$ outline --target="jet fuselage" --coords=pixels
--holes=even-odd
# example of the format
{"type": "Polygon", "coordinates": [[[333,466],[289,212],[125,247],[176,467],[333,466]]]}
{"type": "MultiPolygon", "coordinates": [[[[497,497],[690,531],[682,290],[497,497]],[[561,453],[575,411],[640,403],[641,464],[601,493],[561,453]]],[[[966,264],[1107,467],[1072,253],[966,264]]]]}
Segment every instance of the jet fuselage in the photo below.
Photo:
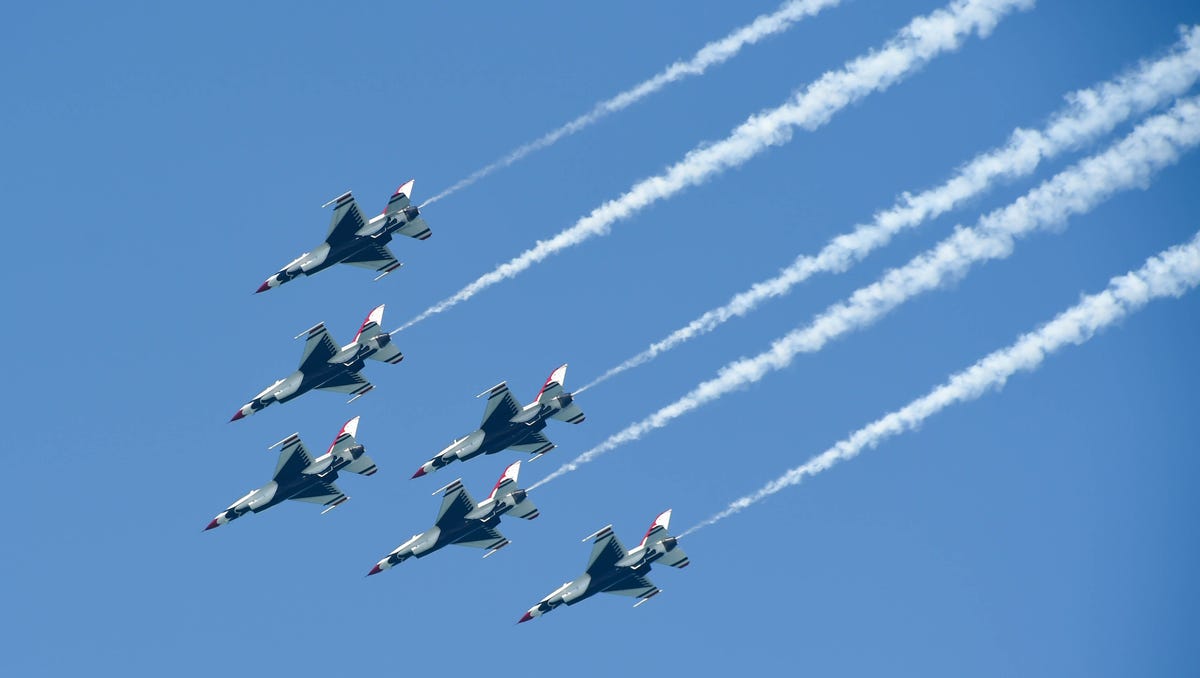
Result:
{"type": "Polygon", "coordinates": [[[338,472],[360,457],[366,449],[359,443],[339,454],[325,454],[315,460],[297,476],[285,479],[282,483],[276,480],[269,481],[266,485],[252,491],[234,503],[210,524],[209,529],[229,522],[250,512],[258,513],[290,499],[320,482],[335,482],[338,478],[338,472]]]}
{"type": "Polygon", "coordinates": [[[285,403],[348,373],[359,373],[365,365],[365,360],[391,343],[391,337],[387,334],[380,334],[367,342],[361,343],[356,342],[344,347],[328,360],[309,370],[297,370],[261,392],[241,409],[244,416],[261,410],[275,402],[285,403]]]}
{"type": "Polygon", "coordinates": [[[490,498],[483,501],[473,510],[466,515],[463,522],[444,527],[435,526],[411,538],[392,552],[380,565],[380,569],[398,564],[411,557],[424,557],[448,545],[456,543],[479,529],[480,526],[495,527],[500,523],[501,517],[527,498],[526,490],[518,489],[501,500],[490,498]]]}
{"type": "Polygon", "coordinates": [[[561,408],[535,402],[525,407],[514,417],[501,425],[478,429],[467,436],[455,441],[436,456],[433,465],[438,468],[455,459],[465,461],[480,455],[494,454],[526,441],[530,436],[541,431],[547,427],[547,420],[561,408]]]}
{"type": "Polygon", "coordinates": [[[279,271],[263,285],[270,287],[277,286],[303,275],[313,275],[377,246],[385,246],[391,242],[393,234],[418,216],[419,210],[413,205],[394,215],[379,215],[370,221],[349,240],[332,244],[324,241],[312,251],[302,254],[279,271]]]}

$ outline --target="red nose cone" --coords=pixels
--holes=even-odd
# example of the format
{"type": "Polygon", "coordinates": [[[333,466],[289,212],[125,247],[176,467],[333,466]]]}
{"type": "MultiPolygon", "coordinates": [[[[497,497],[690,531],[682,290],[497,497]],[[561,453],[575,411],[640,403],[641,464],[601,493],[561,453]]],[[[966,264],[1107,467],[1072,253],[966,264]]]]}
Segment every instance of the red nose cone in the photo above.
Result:
{"type": "Polygon", "coordinates": [[[519,623],[527,622],[533,618],[532,614],[530,612],[526,612],[518,622],[519,623]]]}
{"type": "Polygon", "coordinates": [[[245,415],[240,408],[233,416],[230,421],[236,421],[245,417],[245,415]]]}
{"type": "Polygon", "coordinates": [[[426,472],[423,466],[416,471],[412,477],[412,478],[416,478],[421,477],[426,474],[426,472]]]}
{"type": "Polygon", "coordinates": [[[258,293],[264,292],[270,289],[269,281],[265,281],[255,292],[258,293]]]}
{"type": "Polygon", "coordinates": [[[377,564],[376,564],[367,575],[368,576],[374,575],[379,573],[382,571],[381,567],[377,564]]]}
{"type": "Polygon", "coordinates": [[[218,520],[214,518],[208,525],[204,530],[205,531],[213,529],[219,526],[218,520]]]}

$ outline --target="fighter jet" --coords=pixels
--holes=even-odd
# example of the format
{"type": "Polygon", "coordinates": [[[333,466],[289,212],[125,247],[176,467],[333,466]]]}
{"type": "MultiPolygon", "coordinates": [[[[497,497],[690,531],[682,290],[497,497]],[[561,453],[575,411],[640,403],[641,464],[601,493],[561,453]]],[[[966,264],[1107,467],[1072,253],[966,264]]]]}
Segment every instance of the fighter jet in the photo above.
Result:
{"type": "Polygon", "coordinates": [[[415,535],[378,562],[367,575],[373,575],[390,568],[411,557],[423,557],[451,544],[487,549],[486,558],[510,543],[496,528],[502,515],[511,513],[517,517],[532,520],[539,516],[538,510],[518,483],[519,461],[508,466],[486,500],[477,504],[463,486],[459,478],[433,494],[443,493],[443,501],[434,526],[422,533],[415,535]]]}
{"type": "Polygon", "coordinates": [[[364,447],[355,440],[360,417],[354,417],[343,426],[326,453],[314,460],[303,444],[298,434],[293,434],[267,449],[282,446],[273,479],[261,488],[251,491],[215,517],[204,530],[211,530],[251,512],[258,513],[289,499],[321,504],[327,507],[322,513],[328,512],[349,498],[334,484],[341,470],[369,476],[378,471],[375,463],[364,451],[364,447]]]}
{"type": "Polygon", "coordinates": [[[667,533],[672,510],[668,510],[656,517],[639,546],[627,552],[608,525],[582,541],[594,540],[592,552],[585,573],[574,580],[564,584],[527,611],[517,623],[522,623],[551,611],[563,604],[572,605],[601,592],[630,596],[638,599],[635,608],[661,592],[646,576],[652,563],[659,561],[667,565],[682,568],[690,564],[687,555],[678,544],[678,539],[667,533]]]}
{"type": "Polygon", "coordinates": [[[410,180],[399,187],[392,196],[381,214],[369,220],[364,218],[351,192],[347,192],[322,206],[335,205],[327,238],[312,251],[304,253],[268,279],[258,288],[257,293],[264,292],[303,275],[312,275],[341,262],[378,271],[377,280],[400,268],[401,264],[386,246],[397,233],[421,240],[427,239],[432,233],[425,221],[419,217],[419,208],[409,204],[414,181],[410,180]]]}
{"type": "Polygon", "coordinates": [[[313,389],[328,390],[352,394],[351,403],[375,387],[360,374],[366,358],[393,364],[399,363],[403,358],[401,351],[392,343],[390,334],[383,333],[380,326],[385,306],[381,305],[371,311],[362,324],[353,342],[340,348],[321,322],[295,338],[307,336],[299,368],[286,378],[277,381],[240,408],[230,420],[236,421],[261,410],[274,402],[287,402],[313,389]]]}
{"type": "Polygon", "coordinates": [[[536,458],[556,447],[540,432],[546,427],[549,417],[575,424],[581,423],[585,417],[581,409],[574,403],[572,394],[566,393],[563,388],[567,366],[563,364],[552,373],[533,402],[523,408],[503,382],[475,397],[488,397],[480,428],[464,437],[457,439],[417,470],[412,478],[419,477],[443,467],[455,460],[467,460],[478,455],[495,453],[507,449],[534,454],[536,458]]]}

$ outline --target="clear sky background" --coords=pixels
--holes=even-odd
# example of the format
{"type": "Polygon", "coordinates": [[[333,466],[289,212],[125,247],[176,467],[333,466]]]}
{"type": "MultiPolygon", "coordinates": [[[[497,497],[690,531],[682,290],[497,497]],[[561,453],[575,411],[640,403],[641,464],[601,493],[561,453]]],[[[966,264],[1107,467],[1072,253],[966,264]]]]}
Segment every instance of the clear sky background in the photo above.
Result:
{"type": "MultiPolygon", "coordinates": [[[[1161,302],[993,393],[686,540],[692,567],[654,569],[662,595],[634,611],[630,599],[605,595],[516,627],[524,610],[583,569],[590,548],[578,540],[610,522],[628,547],[669,506],[679,531],[891,410],[1200,229],[1200,157],[1187,156],[1143,189],[1120,194],[1058,232],[1027,238],[1010,259],[981,266],[951,288],[916,299],[875,325],[538,490],[539,521],[504,521],[512,545],[483,562],[477,550],[452,548],[367,579],[372,563],[433,521],[440,500],[429,493],[458,476],[481,499],[515,452],[480,458],[410,481],[416,466],[477,425],[484,403],[471,397],[503,379],[526,402],[554,367],[568,361],[570,390],[910,192],[941,183],[962,163],[1060,108],[1064,93],[1099,82],[1175,43],[1178,25],[1200,22],[1200,5],[1190,1],[1044,0],[899,84],[746,163],[395,337],[407,360],[366,369],[378,389],[348,407],[340,394],[317,392],[233,424],[234,409],[296,366],[302,346],[291,337],[321,320],[344,343],[370,308],[386,302],[388,330],[747,118],[884,40],[939,0],[851,0],[426,209],[432,239],[394,243],[405,268],[382,281],[345,265],[256,297],[261,280],[324,237],[329,215],[320,205],[350,188],[371,215],[401,182],[415,177],[417,202],[777,5],[773,3],[338,3],[25,3],[9,9],[0,54],[0,182],[9,208],[4,289],[6,527],[1,568],[0,670],[7,675],[89,675],[108,668],[130,675],[359,675],[546,671],[586,676],[665,669],[692,676],[777,669],[803,675],[1193,675],[1200,673],[1197,511],[1200,294],[1161,302]],[[270,478],[276,456],[265,447],[295,431],[318,453],[352,415],[380,473],[338,481],[352,500],[323,517],[313,505],[292,502],[211,532],[200,531],[220,509],[270,478]]],[[[749,316],[582,394],[585,424],[552,422],[546,433],[560,447],[523,470],[524,485],[690,389],[736,356],[753,355],[830,304],[1088,153],[1066,155],[897,241],[845,275],[819,277],[749,316]]]]}

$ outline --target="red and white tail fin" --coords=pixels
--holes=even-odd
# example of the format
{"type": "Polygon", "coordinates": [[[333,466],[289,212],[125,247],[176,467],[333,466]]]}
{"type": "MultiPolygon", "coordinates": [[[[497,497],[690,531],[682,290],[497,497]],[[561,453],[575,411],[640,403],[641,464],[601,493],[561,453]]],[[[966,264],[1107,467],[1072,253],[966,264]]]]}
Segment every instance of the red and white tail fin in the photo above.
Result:
{"type": "Polygon", "coordinates": [[[368,315],[361,325],[354,339],[356,343],[362,341],[368,340],[380,334],[385,305],[381,304],[373,309],[368,315]]]}
{"type": "Polygon", "coordinates": [[[584,412],[573,402],[571,394],[567,393],[564,388],[567,367],[565,363],[553,371],[544,384],[536,399],[538,403],[554,407],[557,411],[550,415],[553,418],[575,424],[581,423],[585,418],[584,412]]]}
{"type": "Polygon", "coordinates": [[[539,512],[536,506],[525,494],[518,483],[521,462],[517,461],[507,467],[497,482],[489,496],[489,500],[504,500],[507,495],[511,495],[513,499],[519,499],[509,511],[510,514],[523,519],[533,519],[538,517],[539,512]]]}
{"type": "Polygon", "coordinates": [[[656,540],[660,539],[669,535],[668,531],[672,510],[668,509],[657,516],[647,531],[640,544],[641,546],[645,546],[648,542],[652,542],[652,536],[656,540]]]}
{"type": "Polygon", "coordinates": [[[410,205],[415,180],[410,180],[399,186],[389,200],[385,208],[383,213],[387,215],[395,214],[410,205]]]}
{"type": "Polygon", "coordinates": [[[662,564],[680,568],[686,567],[689,563],[688,555],[678,544],[677,538],[671,536],[669,532],[669,526],[672,510],[668,509],[656,517],[640,544],[639,548],[652,548],[663,551],[663,555],[656,561],[662,564]]]}
{"type": "Polygon", "coordinates": [[[517,461],[507,467],[498,480],[488,497],[490,499],[494,499],[500,494],[508,493],[517,488],[517,483],[519,476],[521,462],[517,461]]]}
{"type": "Polygon", "coordinates": [[[414,184],[414,180],[410,180],[397,188],[384,210],[384,214],[389,218],[394,218],[403,223],[395,232],[406,236],[421,240],[425,240],[431,236],[431,230],[425,221],[419,216],[420,212],[418,207],[411,205],[411,198],[414,184]]]}
{"type": "MultiPolygon", "coordinates": [[[[336,455],[353,453],[355,448],[362,448],[355,438],[360,418],[356,416],[345,423],[326,452],[336,455]]],[[[377,470],[375,463],[366,453],[360,451],[358,457],[345,466],[343,470],[364,475],[373,475],[377,470]]]]}
{"type": "Polygon", "coordinates": [[[376,351],[367,356],[370,359],[397,365],[403,359],[403,355],[399,348],[393,343],[389,334],[383,333],[381,326],[385,305],[381,304],[372,310],[364,321],[355,337],[355,343],[367,344],[374,341],[376,351]]]}
{"type": "Polygon", "coordinates": [[[544,402],[560,395],[564,392],[565,379],[567,368],[567,364],[563,364],[554,370],[548,378],[539,392],[535,399],[538,402],[544,402]]]}

